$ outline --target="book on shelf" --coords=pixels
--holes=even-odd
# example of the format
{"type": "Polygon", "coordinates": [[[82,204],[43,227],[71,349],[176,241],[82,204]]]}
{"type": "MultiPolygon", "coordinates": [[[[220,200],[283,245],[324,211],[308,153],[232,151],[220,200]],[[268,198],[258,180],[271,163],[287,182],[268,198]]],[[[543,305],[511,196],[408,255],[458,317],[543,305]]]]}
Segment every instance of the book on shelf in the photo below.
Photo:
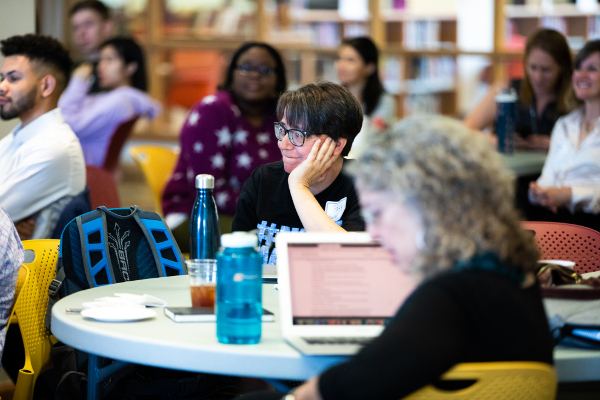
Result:
{"type": "Polygon", "coordinates": [[[359,37],[364,36],[368,36],[369,32],[368,31],[368,27],[366,24],[362,23],[348,23],[344,25],[344,37],[347,38],[359,37]]]}
{"type": "Polygon", "coordinates": [[[381,72],[383,72],[382,81],[384,88],[388,93],[393,94],[398,94],[404,91],[402,76],[403,78],[403,71],[402,64],[397,57],[385,57],[383,60],[383,68],[381,72]]]}
{"type": "Polygon", "coordinates": [[[440,25],[439,21],[429,20],[418,20],[414,21],[403,21],[403,44],[408,49],[436,49],[440,47],[440,25]]]}

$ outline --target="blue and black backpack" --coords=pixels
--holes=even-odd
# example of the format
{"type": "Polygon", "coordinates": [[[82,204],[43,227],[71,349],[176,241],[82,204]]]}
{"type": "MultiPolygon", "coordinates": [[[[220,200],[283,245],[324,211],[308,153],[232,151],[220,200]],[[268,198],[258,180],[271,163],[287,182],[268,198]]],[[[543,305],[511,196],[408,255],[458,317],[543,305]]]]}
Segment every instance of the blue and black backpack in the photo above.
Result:
{"type": "Polygon", "coordinates": [[[67,224],[61,235],[56,277],[51,283],[49,289],[50,298],[46,318],[46,327],[50,330],[51,309],[58,299],[81,290],[104,285],[135,280],[186,274],[185,260],[170,230],[160,215],[156,213],[141,210],[136,206],[129,208],[108,209],[103,207],[77,217],[67,224]]]}
{"type": "MultiPolygon", "coordinates": [[[[134,206],[130,208],[109,209],[102,207],[76,217],[67,224],[60,237],[60,246],[56,277],[51,283],[49,289],[49,300],[45,323],[47,329],[50,329],[51,311],[58,298],[89,288],[115,283],[144,279],[187,274],[184,258],[177,245],[169,228],[159,214],[141,210],[134,206]]],[[[52,346],[51,353],[55,373],[60,379],[56,384],[55,398],[60,399],[85,399],[85,388],[87,365],[87,354],[58,342],[52,346]]],[[[116,382],[127,374],[135,375],[136,368],[130,365],[111,378],[112,383],[103,388],[103,392],[109,392],[116,382]]],[[[157,385],[162,388],[166,383],[157,378],[157,385]]]]}

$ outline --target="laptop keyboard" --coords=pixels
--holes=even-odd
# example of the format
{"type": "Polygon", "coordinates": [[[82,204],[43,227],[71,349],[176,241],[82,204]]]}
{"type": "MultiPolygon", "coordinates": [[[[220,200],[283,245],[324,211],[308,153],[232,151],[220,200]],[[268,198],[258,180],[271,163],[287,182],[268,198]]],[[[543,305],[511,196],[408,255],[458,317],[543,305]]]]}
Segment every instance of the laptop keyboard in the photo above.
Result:
{"type": "Polygon", "coordinates": [[[370,342],[374,337],[313,337],[309,338],[301,338],[309,344],[314,345],[363,345],[363,346],[370,342]]]}

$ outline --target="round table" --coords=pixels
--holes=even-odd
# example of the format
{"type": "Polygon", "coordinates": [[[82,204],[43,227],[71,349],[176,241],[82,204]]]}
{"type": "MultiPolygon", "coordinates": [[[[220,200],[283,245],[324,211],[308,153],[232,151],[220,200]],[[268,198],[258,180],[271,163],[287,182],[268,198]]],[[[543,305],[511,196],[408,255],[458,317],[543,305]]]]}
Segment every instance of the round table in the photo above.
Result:
{"type": "Polygon", "coordinates": [[[275,379],[306,380],[330,366],[347,359],[341,356],[304,356],[282,339],[279,321],[278,293],[273,284],[263,284],[263,307],[274,313],[275,322],[263,322],[261,342],[255,345],[229,345],[218,343],[216,335],[216,326],[215,322],[177,323],[165,316],[162,309],[157,308],[157,318],[134,322],[99,322],[79,315],[65,312],[66,308],[82,308],[82,303],[117,293],[150,294],[166,301],[170,307],[191,307],[188,276],[176,276],[135,281],[104,286],[77,292],[58,301],[52,309],[52,333],[62,342],[82,351],[104,357],[140,364],[166,368],[208,373],[275,379]]]}
{"type": "MultiPolygon", "coordinates": [[[[275,322],[264,322],[261,342],[255,345],[228,345],[217,343],[215,323],[176,323],[164,315],[162,309],[156,309],[158,317],[148,320],[125,323],[115,323],[101,322],[64,312],[68,308],[81,308],[82,303],[117,293],[150,294],[167,301],[170,307],[189,307],[191,303],[187,275],[122,283],[90,289],[73,294],[57,302],[52,311],[52,332],[60,341],[90,354],[138,364],[207,373],[254,377],[272,380],[276,379],[305,380],[318,374],[330,366],[348,359],[343,356],[305,356],[283,341],[280,330],[278,293],[273,284],[263,284],[263,307],[274,313],[275,322]]],[[[555,366],[559,382],[600,381],[600,351],[558,347],[554,351],[555,366]]]]}

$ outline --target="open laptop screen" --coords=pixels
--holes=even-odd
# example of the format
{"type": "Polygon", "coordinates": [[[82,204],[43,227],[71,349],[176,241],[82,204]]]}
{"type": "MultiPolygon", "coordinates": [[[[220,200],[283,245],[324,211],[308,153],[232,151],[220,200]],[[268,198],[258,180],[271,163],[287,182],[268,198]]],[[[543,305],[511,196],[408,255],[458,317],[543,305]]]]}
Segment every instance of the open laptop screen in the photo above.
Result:
{"type": "Polygon", "coordinates": [[[288,243],[288,255],[293,323],[295,325],[385,325],[395,314],[401,304],[414,288],[414,282],[394,265],[388,252],[378,244],[368,243],[288,243]]]}

